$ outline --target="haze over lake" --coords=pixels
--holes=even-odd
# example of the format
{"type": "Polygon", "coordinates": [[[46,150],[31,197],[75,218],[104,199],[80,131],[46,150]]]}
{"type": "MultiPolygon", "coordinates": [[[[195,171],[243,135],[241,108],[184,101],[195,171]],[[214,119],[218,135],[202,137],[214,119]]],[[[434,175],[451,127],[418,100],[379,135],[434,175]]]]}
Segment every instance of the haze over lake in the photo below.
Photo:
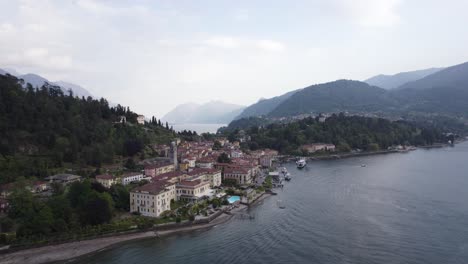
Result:
{"type": "Polygon", "coordinates": [[[186,123],[184,124],[172,124],[173,127],[175,131],[179,132],[184,130],[188,130],[195,131],[199,134],[208,132],[211,133],[216,133],[219,128],[228,125],[226,124],[206,124],[190,123],[186,123]]]}
{"type": "Polygon", "coordinates": [[[468,193],[465,188],[468,184],[468,143],[464,142],[452,148],[422,149],[403,154],[394,154],[337,160],[310,162],[304,170],[299,171],[292,164],[286,165],[293,178],[277,196],[272,196],[247,211],[255,219],[249,220],[238,215],[228,222],[206,231],[200,231],[163,238],[128,243],[79,260],[78,263],[294,263],[435,263],[465,263],[468,258],[468,193]],[[280,210],[277,205],[279,198],[287,207],[280,210]]]}

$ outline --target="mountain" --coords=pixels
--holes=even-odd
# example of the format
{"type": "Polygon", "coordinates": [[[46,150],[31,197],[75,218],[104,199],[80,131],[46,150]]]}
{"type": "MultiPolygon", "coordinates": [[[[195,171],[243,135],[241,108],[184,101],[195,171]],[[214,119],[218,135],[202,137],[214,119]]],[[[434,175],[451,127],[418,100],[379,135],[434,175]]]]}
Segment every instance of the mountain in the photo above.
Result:
{"type": "Polygon", "coordinates": [[[36,74],[29,73],[27,74],[16,76],[20,79],[23,79],[26,85],[26,83],[27,83],[31,84],[34,88],[38,88],[42,87],[45,83],[54,84],[45,78],[36,74]]]}
{"type": "Polygon", "coordinates": [[[57,81],[53,83],[55,84],[66,90],[72,90],[74,95],[76,96],[83,97],[81,96],[88,97],[93,97],[90,93],[89,91],[88,91],[84,88],[78,85],[70,83],[63,81],[57,81]]]}
{"type": "Polygon", "coordinates": [[[163,116],[162,120],[163,120],[175,123],[189,123],[192,118],[192,116],[196,110],[200,105],[195,103],[186,103],[177,106],[172,110],[165,115],[163,116]]]}
{"type": "Polygon", "coordinates": [[[73,90],[74,96],[82,97],[82,96],[86,97],[90,96],[92,97],[91,93],[84,88],[78,85],[62,81],[53,82],[39,75],[31,73],[25,74],[20,74],[14,70],[5,68],[6,69],[0,69],[0,75],[4,75],[7,73],[20,79],[23,79],[25,84],[30,83],[34,88],[38,88],[43,86],[44,84],[48,83],[48,84],[60,86],[61,90],[67,95],[69,90],[73,90]]]}
{"type": "Polygon", "coordinates": [[[7,68],[3,68],[5,69],[0,69],[0,74],[3,75],[9,74],[14,76],[21,75],[18,72],[13,69],[7,68]]]}
{"type": "Polygon", "coordinates": [[[409,82],[418,80],[444,69],[445,68],[431,68],[427,69],[407,72],[402,72],[392,75],[383,75],[383,74],[372,77],[364,81],[365,82],[371,85],[380,87],[386,89],[394,89],[399,87],[404,84],[409,82]]]}
{"type": "Polygon", "coordinates": [[[402,85],[397,89],[420,89],[443,88],[459,88],[468,89],[468,62],[449,67],[437,72],[420,79],[402,85]]]}
{"type": "Polygon", "coordinates": [[[331,112],[347,111],[356,112],[364,112],[379,111],[387,107],[391,107],[392,103],[386,96],[386,90],[363,82],[348,80],[339,80],[322,84],[312,85],[297,92],[284,101],[268,114],[273,117],[291,116],[308,113],[331,112]]]}
{"type": "Polygon", "coordinates": [[[283,95],[260,101],[246,108],[236,119],[264,116],[268,118],[289,117],[304,114],[326,112],[338,112],[342,111],[366,113],[379,113],[393,116],[403,115],[410,112],[422,114],[440,114],[445,115],[468,116],[468,77],[468,62],[446,68],[433,68],[409,72],[404,72],[390,76],[380,75],[369,79],[364,82],[348,80],[342,80],[314,85],[301,89],[292,91],[283,95]]]}
{"type": "Polygon", "coordinates": [[[235,119],[239,119],[249,117],[260,116],[269,114],[272,110],[273,110],[280,104],[291,96],[298,91],[302,89],[298,89],[284,94],[279,96],[274,97],[269,99],[262,99],[260,100],[256,103],[252,105],[245,108],[235,119]]]}
{"type": "Polygon", "coordinates": [[[411,111],[454,115],[468,116],[468,62],[450,67],[427,76],[419,80],[407,83],[399,87],[389,94],[400,102],[400,107],[401,111],[411,111]]]}
{"type": "Polygon", "coordinates": [[[204,104],[188,103],[179,105],[175,108],[166,114],[162,119],[171,123],[190,123],[223,124],[228,123],[234,119],[238,115],[239,115],[244,108],[244,106],[217,101],[211,101],[204,104]]]}

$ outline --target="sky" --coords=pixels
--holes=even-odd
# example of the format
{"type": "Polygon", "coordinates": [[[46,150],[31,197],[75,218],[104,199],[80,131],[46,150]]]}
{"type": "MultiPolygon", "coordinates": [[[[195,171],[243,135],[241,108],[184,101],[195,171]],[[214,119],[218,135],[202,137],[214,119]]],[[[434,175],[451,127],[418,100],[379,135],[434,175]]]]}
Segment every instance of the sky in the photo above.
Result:
{"type": "Polygon", "coordinates": [[[97,97],[104,97],[112,102],[130,106],[132,110],[143,115],[161,117],[177,105],[188,102],[202,103],[217,100],[244,105],[253,104],[261,98],[268,98],[314,84],[341,79],[364,80],[374,75],[453,65],[468,61],[467,0],[338,0],[250,1],[194,0],[190,1],[110,0],[0,0],[0,68],[12,68],[21,73],[36,73],[52,81],[63,80],[83,86],[97,97]]]}

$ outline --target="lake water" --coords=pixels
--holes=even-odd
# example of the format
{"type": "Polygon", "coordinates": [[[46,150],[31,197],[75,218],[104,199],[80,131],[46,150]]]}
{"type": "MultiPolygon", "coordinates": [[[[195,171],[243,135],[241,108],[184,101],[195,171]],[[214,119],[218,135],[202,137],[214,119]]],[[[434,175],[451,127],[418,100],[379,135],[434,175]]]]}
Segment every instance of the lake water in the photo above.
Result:
{"type": "Polygon", "coordinates": [[[403,154],[392,154],[327,161],[310,162],[304,170],[297,170],[292,163],[286,166],[294,178],[275,196],[269,197],[248,211],[254,219],[238,216],[226,223],[208,230],[171,236],[164,238],[130,242],[79,260],[79,263],[208,263],[340,263],[362,264],[371,263],[410,263],[433,264],[468,263],[468,142],[449,148],[421,150],[403,154]],[[286,209],[278,209],[277,200],[281,200],[286,209]]]}
{"type": "Polygon", "coordinates": [[[172,124],[174,130],[178,132],[184,130],[188,130],[195,131],[199,134],[207,132],[212,133],[216,133],[219,128],[225,126],[227,126],[227,124],[201,124],[193,123],[189,123],[187,124],[172,124]]]}

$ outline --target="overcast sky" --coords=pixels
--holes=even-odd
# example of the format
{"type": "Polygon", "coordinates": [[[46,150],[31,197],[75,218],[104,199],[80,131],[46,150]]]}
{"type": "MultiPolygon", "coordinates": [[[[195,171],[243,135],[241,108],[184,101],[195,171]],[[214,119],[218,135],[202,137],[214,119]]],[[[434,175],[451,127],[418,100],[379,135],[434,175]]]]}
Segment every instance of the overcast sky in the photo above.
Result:
{"type": "Polygon", "coordinates": [[[64,80],[81,85],[95,95],[105,97],[114,102],[128,105],[136,112],[160,117],[178,104],[186,102],[204,102],[217,100],[246,105],[256,102],[259,98],[276,96],[291,90],[317,83],[343,78],[362,80],[380,73],[392,74],[396,72],[451,65],[468,61],[468,0],[328,0],[290,1],[225,1],[175,0],[161,1],[139,0],[130,1],[66,0],[49,1],[35,0],[16,1],[12,0],[0,0],[0,68],[13,68],[22,73],[37,73],[53,81],[64,80]]]}

